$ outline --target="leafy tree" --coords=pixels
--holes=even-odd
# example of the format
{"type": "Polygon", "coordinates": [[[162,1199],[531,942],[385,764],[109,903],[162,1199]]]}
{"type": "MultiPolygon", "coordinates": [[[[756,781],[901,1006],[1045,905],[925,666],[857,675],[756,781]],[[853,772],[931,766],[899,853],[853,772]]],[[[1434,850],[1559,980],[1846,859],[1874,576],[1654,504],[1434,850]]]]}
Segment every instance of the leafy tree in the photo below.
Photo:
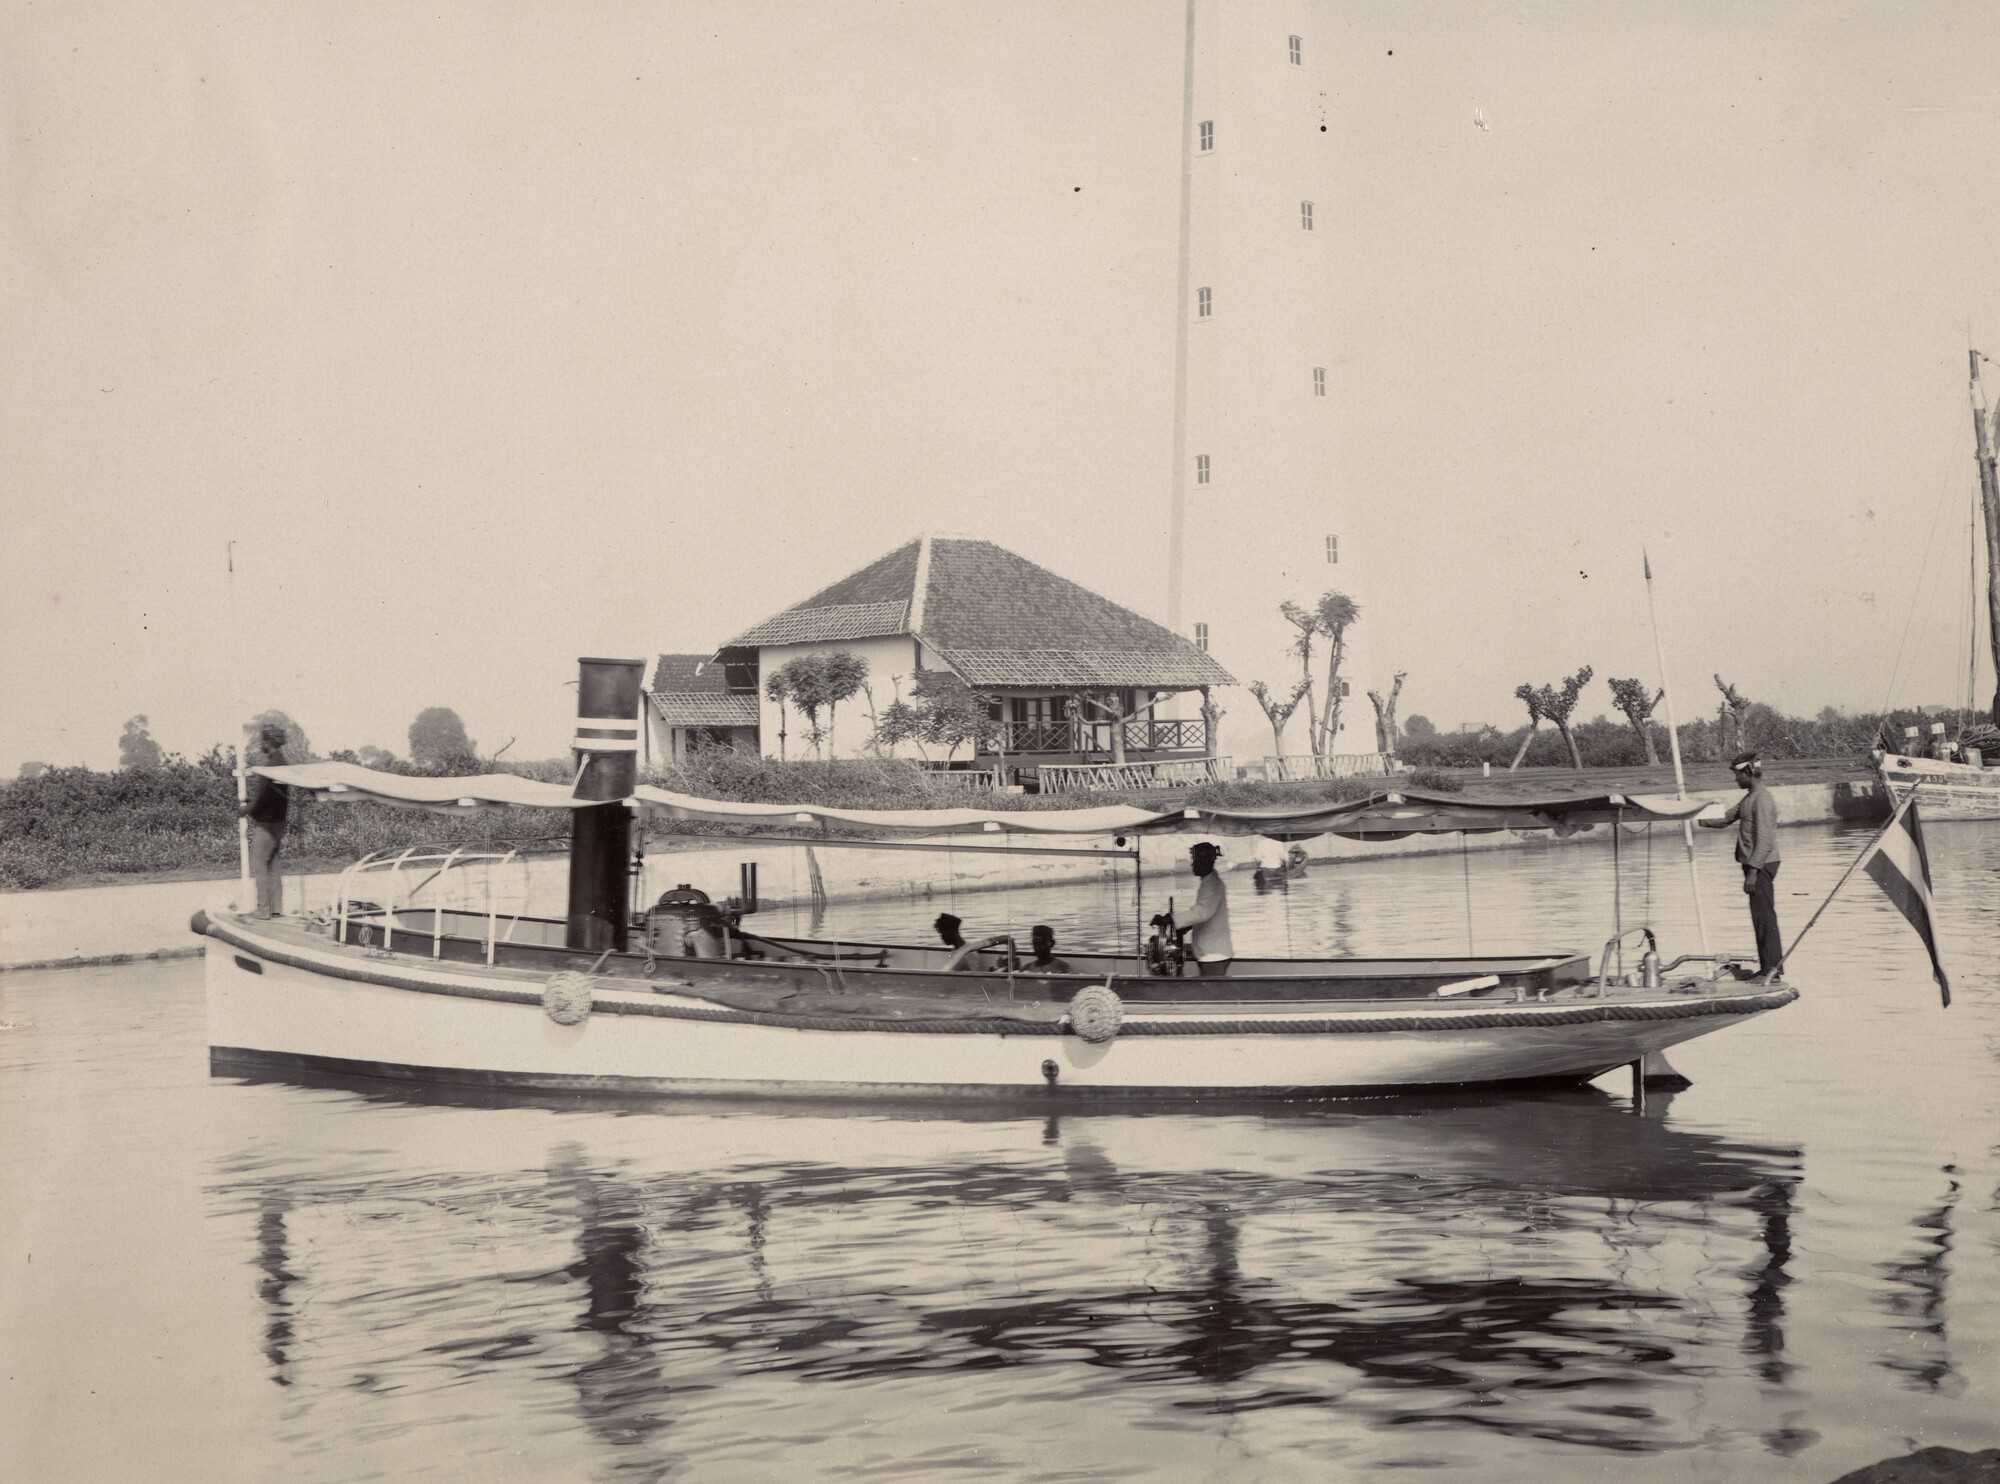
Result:
{"type": "Polygon", "coordinates": [[[828,711],[828,750],[830,755],[836,751],[834,740],[834,721],[837,706],[850,699],[862,690],[868,678],[869,668],[866,660],[848,651],[836,651],[821,657],[822,686],[828,711]]]}
{"type": "Polygon", "coordinates": [[[1437,735],[1437,729],[1427,716],[1420,714],[1412,714],[1404,725],[1404,735],[1412,737],[1429,737],[1437,735]]]}
{"type": "Polygon", "coordinates": [[[369,744],[358,749],[357,760],[361,765],[377,769],[385,769],[391,767],[397,760],[393,753],[385,749],[369,744]]]}
{"type": "Polygon", "coordinates": [[[1537,689],[1536,700],[1540,713],[1555,724],[1569,750],[1574,768],[1581,772],[1583,765],[1570,719],[1582,691],[1594,674],[1591,667],[1585,666],[1563,681],[1560,689],[1545,685],[1537,689]]]}
{"type": "Polygon", "coordinates": [[[1330,755],[1337,739],[1344,696],[1339,676],[1345,653],[1345,637],[1347,629],[1357,622],[1360,615],[1359,605],[1347,596],[1333,590],[1321,595],[1315,610],[1319,631],[1328,641],[1327,695],[1322,722],[1321,743],[1315,750],[1322,756],[1330,755]]]}
{"type": "Polygon", "coordinates": [[[1251,683],[1247,688],[1263,709],[1273,730],[1275,755],[1281,759],[1284,755],[1283,736],[1284,728],[1309,689],[1309,681],[1301,679],[1293,688],[1288,698],[1281,702],[1272,696],[1266,683],[1260,680],[1251,683]]]}
{"type": "Polygon", "coordinates": [[[1653,691],[1637,678],[1609,678],[1608,683],[1613,693],[1614,708],[1620,711],[1643,743],[1646,762],[1654,766],[1659,760],[1648,723],[1652,713],[1664,696],[1664,689],[1653,691]]]}
{"type": "Polygon", "coordinates": [[[857,694],[869,675],[866,661],[846,650],[822,654],[798,656],[778,668],[766,680],[766,695],[781,705],[789,703],[805,717],[808,727],[808,737],[816,755],[822,752],[822,742],[830,742],[836,705],[857,694]],[[827,710],[827,726],[823,729],[818,722],[821,708],[827,710]]]}
{"type": "Polygon", "coordinates": [[[125,770],[148,769],[158,768],[164,762],[164,753],[156,741],[149,736],[148,719],[145,715],[134,715],[125,724],[119,740],[119,767],[125,770]]]}
{"type": "Polygon", "coordinates": [[[434,705],[420,712],[408,728],[408,743],[411,760],[420,766],[437,768],[452,765],[475,756],[475,747],[457,713],[449,708],[434,705]]]}
{"type": "Polygon", "coordinates": [[[1395,672],[1392,687],[1386,700],[1380,693],[1371,690],[1367,693],[1376,713],[1377,751],[1384,753],[1394,753],[1399,739],[1395,713],[1400,691],[1406,678],[1406,672],[1395,672]]]}
{"type": "Polygon", "coordinates": [[[273,708],[260,712],[247,723],[244,730],[246,745],[256,744],[265,726],[274,727],[282,731],[286,738],[285,748],[287,760],[297,763],[309,760],[312,755],[308,739],[302,727],[281,710],[273,708]]]}
{"type": "Polygon", "coordinates": [[[50,765],[39,761],[28,761],[21,764],[18,775],[21,780],[32,779],[51,771],[50,765]]]}
{"type": "Polygon", "coordinates": [[[910,701],[898,699],[883,709],[875,734],[877,744],[890,751],[905,741],[915,745],[927,761],[931,747],[944,747],[944,760],[949,761],[960,745],[970,742],[974,748],[997,741],[1002,725],[989,715],[989,702],[950,671],[917,671],[913,681],[910,701]]]}

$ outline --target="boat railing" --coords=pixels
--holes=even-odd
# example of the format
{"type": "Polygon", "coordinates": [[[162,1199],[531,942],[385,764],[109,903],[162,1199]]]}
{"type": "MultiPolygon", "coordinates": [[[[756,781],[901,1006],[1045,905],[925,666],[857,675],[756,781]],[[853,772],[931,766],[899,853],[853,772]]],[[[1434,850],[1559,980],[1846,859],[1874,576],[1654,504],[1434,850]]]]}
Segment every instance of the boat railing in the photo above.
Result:
{"type": "Polygon", "coordinates": [[[380,926],[383,950],[392,950],[399,925],[406,936],[431,939],[431,957],[442,958],[446,913],[486,917],[485,962],[494,964],[499,944],[510,941],[522,918],[529,889],[526,860],[516,848],[500,852],[413,846],[370,853],[344,869],[336,885],[334,916],[336,942],[347,942],[350,922],[366,918],[380,926]],[[522,876],[517,898],[506,911],[494,879],[509,864],[520,865],[522,876]],[[406,923],[413,916],[420,918],[427,911],[430,917],[429,934],[406,923]],[[503,916],[509,923],[503,935],[498,926],[503,916]]]}

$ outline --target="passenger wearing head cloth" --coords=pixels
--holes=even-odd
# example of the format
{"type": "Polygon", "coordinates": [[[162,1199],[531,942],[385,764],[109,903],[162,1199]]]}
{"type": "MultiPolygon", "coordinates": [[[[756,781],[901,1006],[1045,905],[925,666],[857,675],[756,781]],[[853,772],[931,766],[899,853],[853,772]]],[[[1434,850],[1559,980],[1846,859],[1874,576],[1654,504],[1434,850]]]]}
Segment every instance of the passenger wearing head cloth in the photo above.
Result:
{"type": "Polygon", "coordinates": [[[1775,908],[1775,876],[1781,859],[1777,839],[1778,815],[1773,795],[1763,782],[1761,758],[1753,751],[1737,756],[1730,764],[1738,786],[1747,793],[1716,819],[1703,819],[1698,822],[1707,828],[1724,828],[1733,822],[1739,828],[1735,856],[1744,869],[1744,890],[1748,898],[1759,958],[1758,980],[1773,983],[1780,982],[1783,950],[1775,908]]]}
{"type": "Polygon", "coordinates": [[[1220,849],[1212,843],[1200,840],[1190,848],[1192,869],[1199,882],[1195,904],[1180,922],[1179,929],[1185,936],[1187,950],[1197,963],[1198,973],[1205,978],[1227,975],[1234,956],[1230,930],[1226,888],[1215,868],[1220,849]]]}

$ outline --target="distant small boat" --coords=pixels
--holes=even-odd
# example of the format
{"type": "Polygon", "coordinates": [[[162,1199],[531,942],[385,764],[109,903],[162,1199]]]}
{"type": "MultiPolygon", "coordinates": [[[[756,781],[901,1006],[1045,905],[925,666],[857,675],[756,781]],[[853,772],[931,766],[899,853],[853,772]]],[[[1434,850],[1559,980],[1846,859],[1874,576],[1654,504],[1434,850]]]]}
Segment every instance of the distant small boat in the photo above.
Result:
{"type": "Polygon", "coordinates": [[[1303,847],[1295,844],[1288,849],[1283,865],[1272,867],[1260,865],[1254,869],[1253,880],[1258,890],[1285,889],[1291,881],[1302,878],[1306,874],[1309,856],[1303,847]]]}
{"type": "MultiPolygon", "coordinates": [[[[1955,743],[1946,740],[1939,725],[1929,745],[1932,756],[1924,756],[1913,728],[1906,735],[1906,751],[1879,749],[1872,754],[1880,778],[1896,803],[1914,789],[1926,820],[2000,820],[2000,732],[1962,733],[1955,743]],[[1990,739],[1993,747],[1980,747],[1981,738],[1990,739]]],[[[1974,350],[1970,354],[1970,392],[1975,433],[1975,449],[1987,553],[1987,600],[1989,639],[1996,675],[2000,677],[2000,476],[1996,476],[1994,441],[2000,441],[1995,415],[1988,409],[1978,371],[1984,358],[1974,350]]],[[[2000,692],[1994,696],[1991,720],[2000,729],[2000,692]]],[[[1973,634],[1970,649],[1976,655],[1979,640],[1973,634]]],[[[1968,664],[1968,686],[1975,666],[1968,664]]]]}

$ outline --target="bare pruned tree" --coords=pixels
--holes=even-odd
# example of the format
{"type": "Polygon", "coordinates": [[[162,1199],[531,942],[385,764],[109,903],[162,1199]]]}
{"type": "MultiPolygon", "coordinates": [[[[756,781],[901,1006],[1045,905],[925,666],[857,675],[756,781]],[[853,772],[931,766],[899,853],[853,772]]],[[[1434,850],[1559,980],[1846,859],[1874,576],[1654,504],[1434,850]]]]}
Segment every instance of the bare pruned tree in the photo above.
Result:
{"type": "Polygon", "coordinates": [[[1273,730],[1275,755],[1281,759],[1284,755],[1283,742],[1284,729],[1300,702],[1308,694],[1309,682],[1305,680],[1296,683],[1287,699],[1281,701],[1272,696],[1267,685],[1262,680],[1251,683],[1248,689],[1263,709],[1273,730]]]}
{"type": "Polygon", "coordinates": [[[1718,731],[1720,756],[1725,759],[1743,749],[1745,745],[1745,721],[1752,702],[1738,692],[1732,683],[1725,683],[1718,673],[1714,675],[1714,681],[1723,698],[1718,710],[1718,731]]]}
{"type": "Polygon", "coordinates": [[[1518,770],[1526,755],[1544,716],[1540,706],[1540,692],[1532,685],[1524,683],[1516,688],[1515,695],[1526,706],[1529,716],[1529,730],[1509,767],[1510,772],[1518,770]]]}
{"type": "Polygon", "coordinates": [[[1396,719],[1396,710],[1399,696],[1406,677],[1406,671],[1394,673],[1392,686],[1386,699],[1378,692],[1372,690],[1367,693],[1376,713],[1377,751],[1385,753],[1394,753],[1399,737],[1396,719]]]}

